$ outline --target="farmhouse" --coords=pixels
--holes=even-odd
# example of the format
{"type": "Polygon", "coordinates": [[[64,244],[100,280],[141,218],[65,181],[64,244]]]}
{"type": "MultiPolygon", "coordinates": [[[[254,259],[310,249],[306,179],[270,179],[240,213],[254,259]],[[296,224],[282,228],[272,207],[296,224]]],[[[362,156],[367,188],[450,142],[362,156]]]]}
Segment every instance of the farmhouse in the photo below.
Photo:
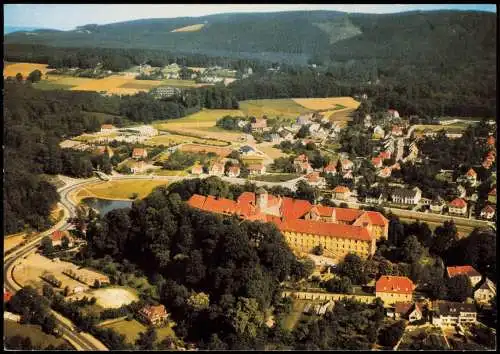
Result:
{"type": "Polygon", "coordinates": [[[395,302],[393,311],[389,310],[387,311],[388,315],[392,314],[395,320],[403,319],[407,319],[411,323],[416,321],[420,321],[423,317],[423,309],[424,305],[419,302],[411,303],[413,302],[395,302]]]}
{"type": "Polygon", "coordinates": [[[132,152],[132,158],[135,159],[143,159],[147,158],[147,153],[146,149],[140,148],[134,148],[132,152]]]}
{"type": "Polygon", "coordinates": [[[462,266],[457,266],[447,267],[447,274],[449,278],[460,275],[467,275],[473,287],[477,285],[480,282],[481,278],[481,274],[471,266],[469,265],[466,265],[462,266]]]}
{"type": "Polygon", "coordinates": [[[487,277],[486,279],[479,287],[474,293],[474,298],[477,303],[488,303],[490,302],[492,298],[496,296],[496,287],[494,283],[490,280],[487,277]]]}
{"type": "Polygon", "coordinates": [[[379,213],[350,209],[326,207],[319,205],[313,206],[307,201],[273,196],[268,194],[264,189],[258,188],[257,193],[245,192],[235,201],[223,198],[217,199],[211,196],[193,195],[188,202],[190,206],[207,211],[227,215],[237,214],[241,219],[266,221],[275,223],[282,231],[288,243],[298,253],[309,253],[316,245],[322,245],[324,249],[324,256],[342,259],[349,252],[353,252],[362,257],[374,254],[376,238],[383,236],[387,238],[388,228],[388,221],[379,213]]]}
{"type": "Polygon", "coordinates": [[[411,279],[407,277],[395,276],[382,276],[377,280],[375,288],[376,297],[380,297],[384,302],[385,306],[389,306],[394,304],[397,302],[411,302],[415,286],[411,279]]]}
{"type": "Polygon", "coordinates": [[[324,178],[322,177],[320,177],[319,172],[313,172],[306,175],[305,178],[310,185],[315,186],[319,188],[323,188],[326,186],[326,182],[324,178]]]}
{"type": "Polygon", "coordinates": [[[203,167],[201,165],[197,164],[193,166],[191,170],[191,174],[196,175],[201,175],[203,172],[203,167]]]}
{"type": "Polygon", "coordinates": [[[255,123],[251,123],[251,128],[252,132],[262,132],[265,130],[263,129],[267,127],[267,120],[265,119],[257,119],[255,123]]]}
{"type": "Polygon", "coordinates": [[[333,163],[329,163],[326,167],[325,166],[323,170],[326,174],[335,175],[336,175],[336,167],[333,163]]]}
{"type": "Polygon", "coordinates": [[[87,269],[81,268],[83,269],[73,269],[69,268],[61,272],[64,274],[89,286],[99,286],[110,283],[109,277],[105,275],[87,269]]]}
{"type": "Polygon", "coordinates": [[[476,308],[474,304],[461,303],[457,302],[452,302],[437,300],[432,305],[432,324],[438,326],[453,326],[458,324],[471,323],[476,322],[477,314],[476,308]]]}
{"type": "Polygon", "coordinates": [[[460,198],[455,199],[449,203],[448,207],[449,209],[449,213],[453,214],[464,215],[466,214],[467,210],[467,204],[464,200],[460,198]]]}
{"type": "Polygon", "coordinates": [[[414,187],[416,188],[410,189],[400,188],[393,191],[391,196],[393,203],[412,205],[416,204],[420,201],[421,197],[421,191],[418,187],[414,187]]]}
{"type": "Polygon", "coordinates": [[[148,324],[156,326],[160,325],[166,322],[168,317],[168,313],[167,313],[164,305],[158,305],[156,306],[146,306],[141,309],[138,314],[141,319],[148,324]]]}
{"type": "Polygon", "coordinates": [[[486,219],[489,220],[493,218],[495,214],[495,209],[490,205],[486,205],[481,211],[480,215],[481,217],[486,219]]]}

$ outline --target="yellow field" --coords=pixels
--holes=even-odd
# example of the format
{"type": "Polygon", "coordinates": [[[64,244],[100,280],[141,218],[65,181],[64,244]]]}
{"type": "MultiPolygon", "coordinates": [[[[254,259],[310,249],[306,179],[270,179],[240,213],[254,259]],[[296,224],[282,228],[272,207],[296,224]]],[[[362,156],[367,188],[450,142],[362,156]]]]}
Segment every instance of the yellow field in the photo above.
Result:
{"type": "Polygon", "coordinates": [[[297,98],[292,100],[302,106],[309,109],[314,110],[335,110],[336,105],[341,105],[347,108],[352,108],[356,109],[361,103],[357,101],[350,97],[329,97],[327,98],[297,98]]]}
{"type": "MultiPolygon", "coordinates": [[[[238,139],[242,133],[240,132],[233,132],[215,128],[216,120],[226,115],[235,116],[243,116],[244,114],[239,110],[231,110],[215,109],[213,110],[205,109],[201,111],[183,118],[164,121],[153,124],[153,127],[159,130],[166,130],[174,132],[180,135],[184,133],[194,135],[202,139],[212,139],[228,141],[238,141],[238,139]]],[[[193,138],[187,137],[184,139],[193,141],[193,138]]]]}
{"type": "Polygon", "coordinates": [[[197,24],[193,25],[187,26],[180,28],[176,29],[170,32],[193,32],[201,30],[204,26],[204,24],[197,24]]]}
{"type": "Polygon", "coordinates": [[[10,76],[15,77],[17,73],[22,73],[23,77],[27,77],[31,72],[37,69],[41,71],[43,75],[48,71],[53,69],[47,69],[48,64],[25,63],[9,63],[9,65],[5,65],[6,63],[4,62],[4,69],[3,76],[6,77],[10,76]]]}
{"type": "Polygon", "coordinates": [[[24,238],[27,234],[22,232],[21,233],[10,235],[4,237],[4,253],[10,249],[14,248],[22,242],[23,242],[24,238]]]}
{"type": "Polygon", "coordinates": [[[134,193],[138,193],[138,198],[142,199],[148,195],[155,188],[162,185],[166,185],[168,181],[152,180],[120,180],[116,181],[99,182],[88,186],[78,192],[75,197],[76,201],[79,201],[85,198],[92,197],[96,198],[124,200],[130,200],[130,196],[134,193]]]}
{"type": "Polygon", "coordinates": [[[288,156],[280,150],[273,147],[272,146],[272,145],[267,146],[263,146],[259,145],[259,150],[260,150],[269,156],[270,158],[275,159],[286,156],[288,156]]]}
{"type": "Polygon", "coordinates": [[[162,84],[162,81],[154,80],[128,80],[128,81],[121,85],[120,88],[130,89],[149,90],[162,84]]]}
{"type": "Polygon", "coordinates": [[[162,81],[144,80],[144,83],[137,83],[142,81],[140,80],[135,80],[134,78],[116,75],[114,75],[101,79],[89,79],[89,81],[77,86],[71,88],[71,90],[88,91],[105,91],[111,94],[134,94],[141,91],[148,91],[152,88],[160,85],[162,81]],[[121,86],[132,83],[134,84],[133,88],[121,86]]]}

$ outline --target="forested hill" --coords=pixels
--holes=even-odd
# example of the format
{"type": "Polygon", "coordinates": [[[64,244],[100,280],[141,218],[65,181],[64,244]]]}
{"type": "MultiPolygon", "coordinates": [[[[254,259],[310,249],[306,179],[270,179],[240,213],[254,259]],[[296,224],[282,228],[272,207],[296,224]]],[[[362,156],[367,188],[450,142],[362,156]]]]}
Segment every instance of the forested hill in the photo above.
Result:
{"type": "Polygon", "coordinates": [[[373,59],[378,60],[405,60],[405,64],[410,65],[422,62],[437,61],[436,65],[450,65],[450,60],[463,65],[479,59],[494,62],[496,53],[496,15],[492,13],[463,11],[410,12],[395,14],[352,14],[328,11],[289,12],[242,14],[222,14],[199,17],[189,17],[169,19],[148,19],[101,25],[85,25],[70,31],[52,31],[16,32],[4,36],[4,43],[42,44],[63,47],[89,47],[159,49],[181,53],[198,53],[221,56],[233,56],[299,63],[305,63],[309,60],[354,63],[359,60],[373,59]],[[171,32],[177,29],[193,25],[203,25],[200,30],[188,32],[171,32]]]}

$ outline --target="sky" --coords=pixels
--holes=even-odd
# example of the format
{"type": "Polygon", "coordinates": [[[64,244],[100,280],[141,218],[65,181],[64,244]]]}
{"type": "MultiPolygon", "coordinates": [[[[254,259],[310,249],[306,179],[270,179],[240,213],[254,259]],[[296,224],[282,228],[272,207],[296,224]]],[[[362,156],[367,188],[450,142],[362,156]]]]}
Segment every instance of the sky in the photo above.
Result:
{"type": "Polygon", "coordinates": [[[70,30],[85,24],[103,24],[148,18],[195,17],[220,13],[249,12],[267,12],[311,10],[325,10],[364,13],[391,13],[418,10],[436,10],[441,9],[472,10],[496,12],[496,4],[441,4],[437,5],[427,4],[414,5],[410,4],[399,5],[395,4],[386,5],[378,4],[350,4],[346,5],[338,4],[333,5],[323,4],[145,4],[26,4],[6,4],[4,8],[4,27],[9,26],[48,28],[63,30],[70,30]]]}

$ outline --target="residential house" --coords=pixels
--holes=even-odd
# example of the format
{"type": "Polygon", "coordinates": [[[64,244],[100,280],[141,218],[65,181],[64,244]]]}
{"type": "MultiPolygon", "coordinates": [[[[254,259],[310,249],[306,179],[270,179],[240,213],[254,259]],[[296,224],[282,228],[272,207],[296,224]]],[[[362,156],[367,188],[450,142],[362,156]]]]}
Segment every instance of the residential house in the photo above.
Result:
{"type": "Polygon", "coordinates": [[[279,144],[282,140],[281,136],[279,134],[273,133],[274,134],[270,134],[270,140],[272,143],[279,144]]]}
{"type": "Polygon", "coordinates": [[[302,126],[302,125],[306,125],[311,123],[311,118],[312,120],[313,114],[311,113],[309,114],[307,114],[299,116],[296,120],[296,124],[302,126]]]}
{"type": "Polygon", "coordinates": [[[477,173],[473,170],[475,169],[470,168],[466,174],[466,179],[473,185],[475,185],[477,181],[477,173]]]}
{"type": "Polygon", "coordinates": [[[420,200],[422,195],[421,190],[417,187],[416,187],[412,189],[402,188],[396,189],[392,192],[391,197],[393,202],[399,204],[413,205],[417,204],[420,200]]]}
{"type": "Polygon", "coordinates": [[[161,305],[153,306],[151,305],[143,307],[138,313],[141,319],[148,324],[156,326],[160,325],[166,322],[169,314],[166,311],[165,306],[160,304],[161,305]]]}
{"type": "Polygon", "coordinates": [[[266,169],[264,165],[262,164],[249,164],[248,166],[249,174],[252,175],[259,175],[264,174],[266,169]]]}
{"type": "Polygon", "coordinates": [[[492,189],[488,194],[488,202],[492,203],[496,205],[496,187],[492,189]]]}
{"type": "Polygon", "coordinates": [[[312,173],[314,170],[310,164],[309,162],[296,162],[298,163],[294,163],[295,169],[297,173],[312,173]]]}
{"type": "Polygon", "coordinates": [[[293,141],[294,139],[294,137],[292,133],[286,130],[282,130],[279,134],[283,140],[288,141],[293,141]]]}
{"type": "Polygon", "coordinates": [[[354,165],[353,162],[347,159],[343,159],[341,162],[343,172],[345,172],[353,169],[354,165]]]}
{"type": "Polygon", "coordinates": [[[487,277],[484,282],[475,290],[474,294],[474,298],[477,303],[483,303],[488,304],[491,300],[492,298],[496,296],[496,287],[494,283],[490,280],[487,277]]]}
{"type": "Polygon", "coordinates": [[[490,148],[494,148],[495,146],[495,140],[494,136],[490,135],[487,140],[487,144],[490,148]]]}
{"type": "Polygon", "coordinates": [[[326,184],[325,178],[321,177],[320,178],[319,172],[311,172],[305,176],[306,181],[311,185],[319,188],[323,188],[327,185],[326,184]]]}
{"type": "Polygon", "coordinates": [[[394,304],[398,302],[412,302],[413,293],[415,286],[411,279],[407,277],[397,276],[381,276],[377,281],[375,287],[375,291],[376,297],[379,297],[384,302],[384,306],[389,306],[394,304]]]}
{"type": "Polygon", "coordinates": [[[382,169],[378,172],[378,176],[382,178],[387,178],[391,176],[392,170],[389,168],[387,167],[382,169]]]}
{"type": "Polygon", "coordinates": [[[267,126],[267,120],[265,119],[256,119],[256,121],[255,123],[251,123],[251,128],[252,132],[263,132],[264,130],[267,126]]]}
{"type": "Polygon", "coordinates": [[[466,215],[467,211],[467,204],[464,199],[460,198],[456,198],[448,204],[449,212],[450,214],[465,215],[466,215]]]}
{"type": "Polygon", "coordinates": [[[432,303],[432,324],[436,326],[454,326],[458,324],[475,323],[477,318],[477,313],[476,306],[473,304],[445,301],[439,300],[432,303]]]}
{"type": "Polygon", "coordinates": [[[143,148],[134,148],[132,154],[132,158],[135,159],[143,159],[147,158],[147,150],[143,148]]]}
{"type": "Polygon", "coordinates": [[[147,170],[147,166],[144,161],[132,161],[128,163],[128,167],[129,167],[131,172],[135,174],[137,173],[141,173],[147,170]]]}
{"type": "Polygon", "coordinates": [[[445,205],[445,201],[440,197],[439,196],[436,198],[434,198],[430,205],[430,210],[433,212],[437,213],[441,213],[445,205]]]}
{"type": "Polygon", "coordinates": [[[391,158],[392,152],[388,150],[384,151],[383,151],[379,153],[379,158],[383,159],[381,160],[389,159],[391,158]]]}
{"type": "Polygon", "coordinates": [[[469,265],[466,265],[462,266],[453,266],[447,267],[447,276],[450,278],[460,275],[466,275],[469,279],[471,283],[472,287],[474,287],[480,282],[481,278],[481,274],[471,266],[469,265]]]}
{"type": "Polygon", "coordinates": [[[248,145],[244,145],[246,146],[242,146],[239,150],[240,154],[244,156],[250,155],[255,153],[255,149],[252,147],[248,145]]]}
{"type": "Polygon", "coordinates": [[[182,91],[178,88],[169,86],[165,86],[161,87],[157,87],[150,91],[154,98],[159,99],[164,98],[171,97],[175,95],[179,95],[182,91]]]}
{"type": "Polygon", "coordinates": [[[382,164],[382,159],[379,157],[373,157],[371,160],[372,163],[375,168],[379,168],[382,167],[383,163],[382,164]]]}
{"type": "Polygon", "coordinates": [[[373,136],[374,139],[381,139],[385,136],[385,132],[382,127],[381,127],[378,125],[374,127],[373,136]]]}
{"type": "Polygon", "coordinates": [[[486,205],[481,211],[480,216],[485,219],[490,220],[494,217],[495,213],[495,208],[494,208],[490,205],[486,205]]]}
{"type": "Polygon", "coordinates": [[[326,174],[330,174],[335,176],[336,174],[336,167],[331,161],[328,165],[323,168],[323,172],[326,174]]]}
{"type": "Polygon", "coordinates": [[[345,172],[342,177],[344,179],[352,179],[350,180],[354,179],[353,175],[351,170],[350,170],[346,172],[345,172]]]}
{"type": "Polygon", "coordinates": [[[416,303],[408,302],[396,302],[394,305],[394,320],[405,319],[411,323],[422,320],[423,316],[424,304],[420,302],[414,302],[416,303]]]}
{"type": "Polygon", "coordinates": [[[193,166],[191,170],[191,174],[196,175],[201,175],[203,172],[203,167],[201,165],[197,164],[193,166]]]}
{"type": "Polygon", "coordinates": [[[349,188],[345,186],[338,186],[333,189],[333,197],[334,199],[343,200],[347,201],[351,195],[351,192],[349,188]]]}
{"type": "Polygon", "coordinates": [[[69,242],[67,246],[72,247],[74,242],[74,241],[70,234],[66,231],[63,231],[57,230],[51,233],[52,246],[62,246],[62,238],[67,237],[69,242]]]}
{"type": "Polygon", "coordinates": [[[228,177],[233,177],[235,178],[239,176],[240,174],[240,167],[238,166],[230,166],[227,173],[228,177]]]}
{"type": "Polygon", "coordinates": [[[314,123],[309,126],[309,131],[311,134],[311,135],[317,132],[321,127],[319,123],[314,123]]]}
{"type": "Polygon", "coordinates": [[[458,199],[459,198],[465,198],[466,194],[466,189],[462,185],[458,185],[457,188],[458,199]]]}
{"type": "Polygon", "coordinates": [[[209,175],[214,176],[223,176],[224,174],[224,164],[217,162],[215,163],[213,163],[209,171],[209,175]]]}
{"type": "Polygon", "coordinates": [[[364,127],[366,128],[370,128],[372,125],[372,119],[370,115],[365,115],[364,122],[364,127]]]}
{"type": "Polygon", "coordinates": [[[365,200],[365,203],[373,204],[377,204],[379,205],[383,203],[383,202],[387,200],[387,196],[382,192],[377,192],[379,193],[367,193],[365,200]]]}
{"type": "Polygon", "coordinates": [[[394,125],[392,128],[391,132],[393,136],[401,136],[403,135],[403,131],[402,127],[398,125],[394,125]]]}

